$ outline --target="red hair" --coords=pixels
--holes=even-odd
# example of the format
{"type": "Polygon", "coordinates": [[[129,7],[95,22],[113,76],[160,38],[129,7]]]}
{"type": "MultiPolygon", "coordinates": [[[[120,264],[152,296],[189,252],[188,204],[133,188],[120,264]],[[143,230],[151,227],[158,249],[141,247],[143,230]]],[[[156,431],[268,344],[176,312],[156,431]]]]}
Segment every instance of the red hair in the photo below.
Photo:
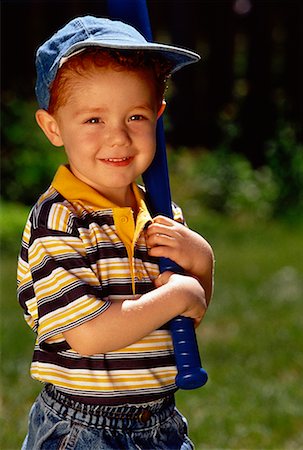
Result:
{"type": "Polygon", "coordinates": [[[97,67],[103,67],[110,66],[117,70],[126,70],[133,71],[148,70],[152,73],[154,80],[159,103],[160,107],[166,89],[172,66],[167,60],[154,52],[126,50],[121,50],[102,49],[94,47],[90,47],[73,56],[65,62],[58,72],[55,79],[50,87],[50,100],[48,112],[53,115],[58,109],[66,103],[70,95],[71,83],[75,75],[85,76],[85,73],[92,70],[97,67]]]}

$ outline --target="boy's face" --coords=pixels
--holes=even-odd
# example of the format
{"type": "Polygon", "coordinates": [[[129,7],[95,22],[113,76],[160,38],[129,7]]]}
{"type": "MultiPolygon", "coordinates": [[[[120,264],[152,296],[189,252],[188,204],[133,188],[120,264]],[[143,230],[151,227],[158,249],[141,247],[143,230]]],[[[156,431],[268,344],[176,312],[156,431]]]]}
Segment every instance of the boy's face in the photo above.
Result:
{"type": "Polygon", "coordinates": [[[54,145],[64,145],[71,169],[75,176],[97,190],[111,200],[125,207],[129,202],[131,191],[130,186],[133,181],[146,170],[152,161],[155,153],[156,141],[155,133],[159,106],[157,99],[155,85],[151,74],[147,71],[138,71],[116,70],[110,67],[94,68],[86,76],[74,75],[71,93],[67,103],[60,107],[53,117],[58,137],[54,145]]]}

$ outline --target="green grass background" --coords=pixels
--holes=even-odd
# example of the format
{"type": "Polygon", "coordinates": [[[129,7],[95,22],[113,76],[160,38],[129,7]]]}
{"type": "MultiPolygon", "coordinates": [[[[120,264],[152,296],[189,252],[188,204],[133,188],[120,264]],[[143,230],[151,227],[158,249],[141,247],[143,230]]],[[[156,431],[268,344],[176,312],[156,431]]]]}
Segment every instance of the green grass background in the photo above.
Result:
{"type": "MultiPolygon", "coordinates": [[[[203,323],[197,332],[200,344],[200,351],[203,363],[209,374],[209,381],[203,388],[192,391],[180,391],[177,395],[177,406],[188,418],[190,435],[198,450],[217,449],[303,449],[303,390],[302,385],[303,357],[303,224],[288,224],[281,222],[236,221],[198,210],[188,220],[189,225],[201,233],[212,243],[216,257],[215,295],[203,323]]],[[[28,210],[20,205],[2,205],[1,212],[1,340],[2,344],[1,377],[1,436],[0,449],[5,450],[19,450],[26,431],[28,412],[41,386],[29,378],[29,369],[34,340],[34,336],[23,320],[22,312],[16,300],[15,287],[16,260],[21,233],[28,210]]]]}

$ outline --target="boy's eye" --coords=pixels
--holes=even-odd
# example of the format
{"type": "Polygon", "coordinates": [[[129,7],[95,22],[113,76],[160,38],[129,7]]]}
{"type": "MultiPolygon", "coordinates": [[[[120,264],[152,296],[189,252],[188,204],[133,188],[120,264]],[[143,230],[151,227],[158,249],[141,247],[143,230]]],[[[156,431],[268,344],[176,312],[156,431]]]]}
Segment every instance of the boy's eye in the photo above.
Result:
{"type": "Polygon", "coordinates": [[[88,120],[87,121],[86,123],[92,124],[96,124],[100,123],[100,119],[98,118],[92,118],[88,120]]]}
{"type": "Polygon", "coordinates": [[[133,115],[130,117],[130,121],[135,121],[142,120],[145,118],[141,115],[137,114],[138,115],[133,115]]]}

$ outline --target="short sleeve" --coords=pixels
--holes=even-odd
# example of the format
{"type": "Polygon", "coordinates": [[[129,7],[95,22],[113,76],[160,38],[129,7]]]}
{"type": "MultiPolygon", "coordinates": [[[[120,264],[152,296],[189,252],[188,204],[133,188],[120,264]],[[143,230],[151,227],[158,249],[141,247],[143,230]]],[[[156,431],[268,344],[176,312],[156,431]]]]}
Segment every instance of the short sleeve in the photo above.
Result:
{"type": "Polygon", "coordinates": [[[28,262],[32,280],[35,302],[31,307],[36,316],[38,339],[38,343],[57,343],[63,340],[62,333],[96,317],[110,306],[110,302],[102,297],[102,287],[99,280],[87,261],[84,245],[79,237],[48,229],[37,228],[33,231],[31,244],[28,249],[28,262]]]}

